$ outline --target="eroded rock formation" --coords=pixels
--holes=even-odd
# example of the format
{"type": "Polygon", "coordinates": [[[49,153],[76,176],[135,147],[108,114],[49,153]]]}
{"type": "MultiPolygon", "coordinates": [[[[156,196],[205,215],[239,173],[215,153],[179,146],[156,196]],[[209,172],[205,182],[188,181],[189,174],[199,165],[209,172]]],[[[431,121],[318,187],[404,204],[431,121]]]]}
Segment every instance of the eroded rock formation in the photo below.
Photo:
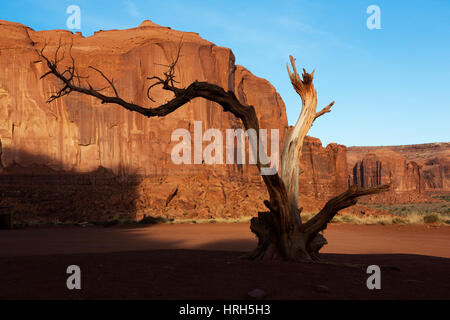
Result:
{"type": "MultiPolygon", "coordinates": [[[[178,45],[182,41],[181,58],[176,70],[177,79],[182,86],[198,80],[217,84],[236,93],[242,101],[254,105],[260,118],[261,128],[278,128],[282,139],[287,120],[283,101],[270,83],[253,75],[243,67],[234,65],[234,56],[230,49],[217,46],[201,38],[198,34],[175,31],[146,21],[137,28],[126,30],[99,31],[87,38],[64,30],[42,31],[36,32],[25,26],[15,23],[0,21],[0,104],[0,138],[2,145],[1,161],[4,168],[10,168],[14,166],[29,167],[40,165],[59,171],[89,172],[103,166],[117,174],[163,175],[168,174],[192,174],[206,169],[203,165],[185,166],[174,165],[169,154],[176,143],[171,141],[171,133],[179,127],[192,131],[193,121],[203,121],[203,131],[209,128],[217,128],[225,133],[225,129],[242,127],[231,114],[222,112],[219,107],[201,99],[194,100],[185,108],[168,117],[148,120],[142,115],[132,113],[113,105],[103,105],[89,97],[74,94],[49,104],[45,103],[57,84],[55,79],[38,80],[47,67],[41,62],[34,63],[39,58],[34,50],[45,46],[49,55],[57,47],[59,39],[67,45],[73,43],[72,53],[83,76],[90,75],[90,81],[95,88],[104,86],[99,76],[87,68],[90,64],[100,69],[111,78],[115,79],[117,89],[125,99],[150,107],[169,98],[169,93],[156,89],[152,91],[153,103],[146,96],[146,89],[151,82],[145,78],[154,75],[161,75],[167,68],[163,66],[169,63],[176,57],[178,45]]],[[[221,174],[229,174],[242,168],[224,165],[206,168],[221,174]]]]}
{"type": "MultiPolygon", "coordinates": [[[[122,97],[147,107],[154,106],[170,97],[166,91],[155,89],[152,93],[155,103],[146,98],[147,76],[161,75],[175,56],[181,39],[183,44],[180,59],[176,70],[177,80],[186,85],[195,80],[212,82],[233,91],[240,100],[255,107],[262,128],[278,129],[282,140],[287,126],[285,107],[280,96],[269,82],[255,76],[243,67],[235,65],[232,50],[215,45],[194,33],[174,31],[147,21],[135,29],[100,31],[89,37],[63,30],[35,31],[21,24],[0,20],[0,172],[1,203],[13,204],[18,217],[27,222],[38,215],[48,221],[63,220],[102,220],[120,216],[128,218],[145,214],[165,215],[169,217],[236,217],[255,214],[264,209],[262,200],[267,198],[256,168],[251,165],[176,165],[171,160],[171,151],[176,142],[171,141],[171,133],[178,128],[188,129],[193,135],[193,121],[202,121],[204,130],[217,127],[225,136],[225,129],[241,128],[240,121],[204,99],[194,100],[186,107],[164,118],[149,119],[116,106],[102,104],[90,97],[73,94],[49,104],[45,102],[57,86],[56,79],[38,80],[46,69],[34,50],[45,46],[48,53],[54,52],[60,39],[63,44],[73,44],[72,53],[83,75],[89,75],[92,85],[99,88],[105,86],[99,76],[87,67],[93,65],[113,79],[122,97]],[[166,201],[176,187],[178,192],[166,205],[166,201]]],[[[450,192],[449,143],[377,148],[353,147],[331,144],[324,148],[318,139],[307,136],[301,158],[300,195],[305,212],[315,210],[331,197],[342,192],[353,182],[365,187],[392,181],[394,190],[387,197],[392,201],[415,201],[428,192],[450,192]]]]}
{"type": "MultiPolygon", "coordinates": [[[[347,158],[349,178],[349,183],[355,183],[361,186],[372,186],[381,183],[392,183],[393,189],[389,194],[383,195],[385,200],[387,196],[390,201],[398,202],[409,201],[430,200],[424,195],[429,194],[438,194],[450,192],[450,143],[432,143],[428,144],[378,147],[351,147],[347,148],[347,158]]],[[[380,201],[380,196],[376,196],[372,199],[380,201]]]]}
{"type": "Polygon", "coordinates": [[[345,146],[333,143],[324,148],[320,140],[312,137],[307,137],[304,144],[300,167],[305,171],[300,176],[300,193],[304,196],[321,200],[327,200],[334,196],[343,192],[348,188],[347,173],[347,149],[345,146]]]}

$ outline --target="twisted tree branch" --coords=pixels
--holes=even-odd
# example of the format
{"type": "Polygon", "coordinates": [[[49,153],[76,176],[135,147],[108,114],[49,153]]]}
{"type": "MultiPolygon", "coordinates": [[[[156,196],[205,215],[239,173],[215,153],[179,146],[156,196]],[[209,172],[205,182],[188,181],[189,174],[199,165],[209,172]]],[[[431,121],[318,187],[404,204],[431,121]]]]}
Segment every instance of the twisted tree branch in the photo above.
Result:
{"type": "MultiPolygon", "coordinates": [[[[330,111],[334,101],[317,113],[317,94],[313,84],[314,70],[310,75],[303,69],[302,77],[298,74],[294,58],[290,56],[293,72],[288,68],[289,77],[296,92],[300,95],[302,102],[302,109],[296,125],[287,135],[281,159],[281,177],[277,173],[270,175],[261,175],[271,198],[263,202],[271,212],[261,213],[251,221],[251,230],[259,237],[259,244],[254,253],[253,257],[287,257],[293,259],[304,258],[315,259],[319,250],[327,241],[317,233],[324,229],[338,211],[356,203],[358,197],[385,191],[389,186],[382,186],[364,189],[353,186],[349,190],[330,200],[320,212],[306,223],[302,224],[298,207],[298,182],[300,157],[304,140],[315,119],[330,111]]],[[[48,71],[42,75],[41,79],[53,74],[60,83],[60,89],[49,97],[48,103],[73,92],[77,92],[97,98],[103,103],[117,104],[130,111],[137,112],[147,117],[163,117],[175,111],[193,99],[202,98],[219,104],[225,112],[229,112],[242,121],[246,130],[255,129],[259,141],[259,123],[254,106],[242,104],[233,92],[211,83],[194,81],[185,88],[175,87],[175,67],[180,58],[181,42],[178,48],[177,55],[163,76],[153,76],[146,79],[156,81],[147,88],[147,97],[154,102],[150,94],[152,88],[159,86],[164,90],[172,92],[174,96],[171,100],[154,108],[148,108],[128,102],[121,98],[113,80],[108,78],[101,70],[91,66],[88,68],[95,71],[107,82],[107,86],[101,89],[96,89],[90,84],[88,76],[80,76],[72,52],[72,44],[69,49],[71,64],[61,71],[58,66],[64,59],[64,52],[60,57],[61,41],[52,60],[45,55],[45,45],[40,51],[36,51],[41,61],[46,63],[48,71]],[[99,92],[110,88],[114,95],[110,96],[99,92]]],[[[258,151],[256,165],[260,170],[268,166],[262,163],[258,151]]]]}
{"type": "Polygon", "coordinates": [[[301,226],[301,230],[306,233],[311,239],[319,232],[325,229],[327,225],[339,211],[357,203],[358,198],[367,195],[380,193],[389,190],[391,184],[386,184],[368,188],[362,188],[356,185],[351,186],[347,191],[329,200],[320,212],[301,226]]]}
{"type": "MultiPolygon", "coordinates": [[[[51,60],[44,53],[45,47],[41,50],[36,52],[42,60],[46,62],[49,71],[42,76],[42,79],[51,74],[61,81],[61,88],[57,94],[50,97],[48,103],[72,92],[77,92],[91,96],[100,100],[103,104],[108,103],[117,104],[130,111],[137,112],[147,117],[163,117],[175,111],[190,101],[196,98],[203,98],[216,103],[220,105],[225,112],[230,112],[236,117],[241,120],[246,130],[251,129],[255,129],[257,136],[257,140],[259,140],[259,122],[254,107],[250,105],[243,105],[232,91],[226,91],[220,86],[206,82],[201,82],[195,81],[185,88],[181,88],[175,87],[175,66],[179,60],[181,49],[181,42],[176,57],[172,63],[168,65],[168,71],[164,73],[164,79],[155,75],[146,79],[158,80],[147,89],[147,96],[152,100],[149,93],[152,88],[159,85],[165,90],[172,92],[174,94],[174,98],[164,104],[154,108],[146,108],[136,104],[128,102],[121,98],[113,82],[101,71],[91,66],[89,68],[98,72],[110,85],[105,88],[111,88],[116,96],[109,96],[101,93],[87,82],[87,87],[82,85],[76,68],[74,64],[61,72],[58,65],[63,60],[57,56],[61,46],[59,44],[55,54],[55,59],[51,60]],[[78,79],[78,83],[75,83],[74,79],[78,79]]],[[[263,175],[263,180],[267,187],[270,197],[270,202],[273,208],[278,208],[279,216],[282,217],[288,214],[284,212],[282,204],[287,202],[287,198],[286,189],[278,174],[271,175],[263,175]]],[[[260,169],[268,166],[268,164],[262,164],[260,160],[259,153],[257,153],[257,161],[256,165],[260,169]]]]}

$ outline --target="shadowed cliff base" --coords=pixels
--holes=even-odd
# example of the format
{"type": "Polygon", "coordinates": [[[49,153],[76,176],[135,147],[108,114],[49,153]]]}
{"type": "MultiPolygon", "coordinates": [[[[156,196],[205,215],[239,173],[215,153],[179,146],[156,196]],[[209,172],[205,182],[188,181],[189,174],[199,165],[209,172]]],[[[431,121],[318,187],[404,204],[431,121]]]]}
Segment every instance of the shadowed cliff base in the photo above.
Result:
{"type": "MultiPolygon", "coordinates": [[[[137,186],[140,181],[139,177],[130,171],[128,175],[119,176],[114,174],[108,169],[101,167],[89,172],[63,171],[58,169],[64,167],[61,163],[45,155],[14,150],[15,157],[27,160],[28,165],[25,167],[15,164],[0,169],[0,205],[10,206],[14,225],[18,227],[45,224],[73,223],[105,221],[119,219],[136,219],[136,210],[137,186]]],[[[2,152],[10,152],[7,148],[2,152]]]]}
{"type": "MultiPolygon", "coordinates": [[[[39,225],[79,224],[84,223],[109,225],[125,223],[135,223],[146,217],[160,217],[164,220],[210,222],[226,221],[234,222],[254,216],[265,209],[263,202],[268,196],[260,176],[249,174],[246,169],[239,174],[226,174],[220,169],[204,165],[202,170],[195,173],[144,176],[136,174],[139,170],[132,168],[121,168],[126,174],[116,175],[111,169],[100,167],[90,172],[63,171],[64,164],[46,155],[2,148],[3,153],[21,160],[26,166],[16,164],[0,168],[0,206],[12,206],[13,222],[16,227],[39,225]]],[[[381,200],[381,204],[363,204],[370,199],[363,197],[357,205],[343,210],[337,217],[336,221],[355,223],[379,223],[385,223],[400,216],[398,223],[407,223],[405,215],[417,214],[423,223],[423,215],[440,214],[446,216],[443,222],[450,220],[449,214],[450,206],[445,193],[437,198],[429,198],[430,203],[400,205],[390,204],[381,200]]],[[[299,201],[303,207],[303,213],[306,219],[320,210],[327,198],[338,193],[343,186],[332,182],[334,169],[330,171],[310,170],[313,174],[304,174],[300,176],[309,188],[300,188],[299,201]]],[[[306,154],[304,166],[318,169],[320,163],[328,168],[328,156],[319,151],[312,151],[317,139],[309,138],[305,143],[306,154]]]]}

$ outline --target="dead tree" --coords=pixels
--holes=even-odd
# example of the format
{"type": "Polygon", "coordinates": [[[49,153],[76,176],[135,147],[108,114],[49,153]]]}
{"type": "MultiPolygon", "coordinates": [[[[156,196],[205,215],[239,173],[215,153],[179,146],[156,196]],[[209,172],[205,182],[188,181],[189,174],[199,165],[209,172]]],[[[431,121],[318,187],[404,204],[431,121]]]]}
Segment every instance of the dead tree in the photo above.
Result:
{"type": "MultiPolygon", "coordinates": [[[[292,85],[301,98],[302,102],[301,112],[296,124],[288,133],[285,141],[281,158],[281,174],[261,175],[269,194],[269,200],[263,201],[269,212],[258,212],[258,217],[252,218],[250,228],[258,239],[258,246],[249,256],[253,259],[266,259],[279,258],[300,261],[319,260],[318,252],[327,241],[320,233],[340,210],[356,204],[358,198],[365,195],[380,193],[389,189],[389,184],[364,189],[354,185],[346,191],[328,201],[321,211],[308,221],[302,223],[300,210],[298,206],[298,178],[300,173],[299,162],[304,139],[315,119],[330,111],[334,101],[317,113],[317,94],[313,84],[314,71],[310,74],[303,70],[301,77],[296,69],[295,60],[291,55],[292,73],[288,67],[288,72],[292,85]]],[[[88,66],[103,78],[108,86],[97,90],[89,83],[89,78],[80,76],[70,49],[70,65],[60,71],[60,67],[64,54],[59,54],[61,46],[59,44],[52,59],[44,53],[45,47],[37,53],[41,61],[47,65],[48,70],[40,79],[53,75],[60,84],[60,89],[49,97],[48,103],[73,92],[77,92],[95,97],[103,103],[117,104],[130,111],[137,112],[147,117],[163,117],[173,112],[193,99],[202,98],[219,104],[225,112],[229,112],[241,120],[246,130],[254,129],[259,136],[259,122],[254,107],[240,102],[233,91],[226,91],[221,87],[212,83],[196,81],[184,88],[176,86],[175,75],[175,68],[180,56],[181,44],[178,48],[177,56],[162,76],[154,76],[146,78],[155,82],[147,88],[147,97],[153,102],[150,93],[152,88],[159,86],[173,94],[173,99],[155,108],[147,108],[124,100],[120,97],[113,80],[108,78],[100,69],[88,66]],[[101,92],[110,89],[113,95],[106,95],[101,92]]],[[[256,163],[260,171],[265,167],[258,155],[256,163]]]]}

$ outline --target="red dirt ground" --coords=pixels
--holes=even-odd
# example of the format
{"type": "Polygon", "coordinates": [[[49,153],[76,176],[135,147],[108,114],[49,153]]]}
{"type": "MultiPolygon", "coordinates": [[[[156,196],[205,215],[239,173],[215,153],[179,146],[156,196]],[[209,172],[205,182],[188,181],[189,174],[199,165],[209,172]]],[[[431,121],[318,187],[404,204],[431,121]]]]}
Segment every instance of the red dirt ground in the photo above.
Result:
{"type": "Polygon", "coordinates": [[[257,262],[241,259],[242,254],[254,248],[256,242],[247,224],[184,224],[129,228],[121,227],[107,228],[87,227],[22,229],[0,232],[0,299],[249,299],[247,293],[258,287],[267,293],[266,299],[450,299],[450,228],[425,226],[364,226],[340,224],[331,224],[324,233],[330,244],[323,249],[325,260],[339,263],[378,264],[382,270],[381,290],[368,290],[366,286],[367,275],[364,268],[340,265],[296,263],[281,261],[269,261],[257,262]],[[72,264],[80,265],[82,272],[82,290],[67,290],[65,284],[67,278],[66,267],[72,264]],[[328,290],[323,290],[318,286],[326,286],[328,290]]]}

